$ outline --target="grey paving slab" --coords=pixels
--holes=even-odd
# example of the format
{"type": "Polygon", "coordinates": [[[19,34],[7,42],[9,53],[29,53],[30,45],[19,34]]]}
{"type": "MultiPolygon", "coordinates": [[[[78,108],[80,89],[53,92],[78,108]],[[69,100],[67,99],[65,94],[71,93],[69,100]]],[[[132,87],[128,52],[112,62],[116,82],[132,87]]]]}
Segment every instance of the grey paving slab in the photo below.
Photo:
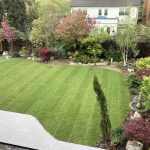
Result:
{"type": "Polygon", "coordinates": [[[30,115],[23,114],[11,112],[4,111],[0,111],[0,142],[5,143],[11,144],[34,149],[43,150],[99,150],[101,149],[86,146],[75,144],[64,142],[60,141],[56,139],[47,132],[42,126],[36,118],[30,115]]]}

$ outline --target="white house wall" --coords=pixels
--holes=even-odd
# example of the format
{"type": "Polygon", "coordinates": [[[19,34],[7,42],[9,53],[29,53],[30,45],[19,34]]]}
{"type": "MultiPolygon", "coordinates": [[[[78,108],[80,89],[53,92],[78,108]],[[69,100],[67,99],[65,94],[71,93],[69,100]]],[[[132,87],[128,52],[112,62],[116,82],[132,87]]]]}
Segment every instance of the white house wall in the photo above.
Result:
{"type": "MultiPolygon", "coordinates": [[[[125,21],[127,17],[128,16],[119,16],[119,12],[120,8],[129,8],[127,7],[73,7],[72,10],[82,10],[86,9],[87,11],[87,15],[92,18],[95,18],[99,16],[98,14],[100,9],[102,10],[102,16],[104,16],[104,12],[106,8],[108,11],[108,15],[105,17],[110,18],[118,18],[120,21],[121,22],[125,21]]],[[[134,6],[133,7],[132,5],[130,14],[131,20],[132,22],[136,22],[137,21],[138,13],[138,7],[134,6]]]]}

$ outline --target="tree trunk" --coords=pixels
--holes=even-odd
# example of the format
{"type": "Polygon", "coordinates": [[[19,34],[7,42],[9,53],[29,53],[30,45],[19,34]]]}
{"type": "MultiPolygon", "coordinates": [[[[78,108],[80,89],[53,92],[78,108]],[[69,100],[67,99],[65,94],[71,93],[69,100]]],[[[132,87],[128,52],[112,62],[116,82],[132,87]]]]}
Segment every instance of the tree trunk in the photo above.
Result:
{"type": "Polygon", "coordinates": [[[10,54],[13,55],[13,41],[11,41],[10,44],[10,54]]]}

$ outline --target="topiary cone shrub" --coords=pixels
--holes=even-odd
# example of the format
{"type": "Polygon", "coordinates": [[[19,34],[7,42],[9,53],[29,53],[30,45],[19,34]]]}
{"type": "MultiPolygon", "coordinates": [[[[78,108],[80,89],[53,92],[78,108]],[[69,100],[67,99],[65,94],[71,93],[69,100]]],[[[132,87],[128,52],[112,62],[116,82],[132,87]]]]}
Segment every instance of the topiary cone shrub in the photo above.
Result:
{"type": "Polygon", "coordinates": [[[98,80],[96,76],[94,76],[93,84],[93,88],[97,96],[97,100],[99,104],[100,108],[100,117],[101,115],[100,124],[100,129],[102,134],[102,138],[106,143],[110,142],[111,128],[111,123],[109,117],[107,106],[107,101],[103,91],[102,90],[101,85],[100,85],[98,80]]]}

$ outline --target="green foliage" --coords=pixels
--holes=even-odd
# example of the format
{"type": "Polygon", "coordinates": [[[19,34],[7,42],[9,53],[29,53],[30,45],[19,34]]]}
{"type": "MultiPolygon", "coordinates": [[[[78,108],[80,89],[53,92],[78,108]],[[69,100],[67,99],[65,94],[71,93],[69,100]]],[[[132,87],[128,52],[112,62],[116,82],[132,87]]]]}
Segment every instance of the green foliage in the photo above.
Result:
{"type": "Polygon", "coordinates": [[[150,77],[143,77],[142,85],[141,86],[140,91],[142,98],[145,102],[147,108],[150,109],[150,77]]]}
{"type": "Polygon", "coordinates": [[[107,51],[105,50],[104,49],[105,53],[105,56],[108,61],[112,60],[111,59],[112,57],[114,61],[121,61],[122,60],[120,51],[116,48],[116,50],[114,47],[110,47],[107,51]]]}
{"type": "Polygon", "coordinates": [[[49,27],[50,25],[50,18],[44,15],[40,15],[42,16],[39,16],[39,18],[34,20],[32,24],[32,26],[33,26],[31,31],[29,35],[29,39],[32,43],[34,46],[39,47],[47,45],[45,46],[47,46],[51,43],[49,43],[50,41],[48,40],[51,40],[51,34],[52,34],[49,27]]]}
{"type": "Polygon", "coordinates": [[[123,129],[121,127],[117,127],[113,129],[111,133],[111,140],[112,144],[123,144],[125,140],[122,136],[123,132],[123,129]]]}
{"type": "Polygon", "coordinates": [[[0,43],[3,39],[3,33],[1,28],[0,31],[0,43]]]}
{"type": "Polygon", "coordinates": [[[142,58],[137,61],[136,61],[135,65],[137,69],[148,68],[150,68],[150,57],[145,57],[147,58],[142,58]]]}
{"type": "Polygon", "coordinates": [[[0,0],[0,21],[1,23],[4,12],[4,9],[3,5],[2,0],[0,0]]]}
{"type": "Polygon", "coordinates": [[[29,50],[24,47],[21,47],[23,48],[19,51],[19,55],[22,56],[26,57],[29,56],[30,52],[31,54],[30,50],[29,50]]]}
{"type": "Polygon", "coordinates": [[[100,43],[98,43],[97,39],[96,39],[93,37],[88,36],[88,37],[82,40],[82,44],[84,48],[85,53],[89,55],[90,56],[94,57],[96,59],[98,55],[102,54],[102,47],[100,43]]]}
{"type": "Polygon", "coordinates": [[[39,53],[38,53],[37,49],[33,49],[32,52],[32,56],[35,57],[39,57],[39,53]]]}
{"type": "Polygon", "coordinates": [[[137,26],[129,24],[130,25],[127,25],[124,29],[118,30],[117,35],[115,37],[116,42],[119,46],[119,49],[122,55],[122,59],[124,63],[124,65],[125,67],[128,61],[129,54],[131,54],[131,52],[134,52],[137,44],[137,26]]]}
{"type": "Polygon", "coordinates": [[[105,96],[101,88],[101,85],[100,85],[98,80],[96,76],[94,76],[93,84],[93,88],[95,92],[97,95],[97,100],[99,104],[100,108],[101,121],[100,126],[102,134],[102,137],[105,142],[107,142],[111,139],[110,138],[111,122],[110,121],[108,112],[107,107],[107,101],[105,96]]]}
{"type": "Polygon", "coordinates": [[[4,11],[4,15],[7,14],[7,18],[9,22],[10,26],[17,28],[15,29],[20,29],[23,25],[24,27],[24,24],[26,20],[26,10],[25,1],[21,0],[1,0],[2,2],[3,9],[4,11]]]}
{"type": "Polygon", "coordinates": [[[141,80],[137,79],[136,75],[134,74],[136,73],[132,73],[128,76],[128,80],[127,81],[130,92],[134,94],[139,92],[139,88],[141,84],[141,80]]]}
{"type": "Polygon", "coordinates": [[[31,42],[32,42],[35,47],[42,47],[44,46],[52,48],[56,46],[56,42],[54,34],[54,29],[56,25],[60,20],[61,16],[65,14],[67,10],[64,10],[64,6],[65,8],[68,4],[67,0],[60,1],[56,0],[52,1],[52,0],[48,1],[39,1],[39,3],[36,11],[37,13],[38,18],[33,21],[32,26],[33,26],[31,31],[29,35],[29,38],[31,42]],[[64,5],[65,3],[65,7],[64,5]]]}

